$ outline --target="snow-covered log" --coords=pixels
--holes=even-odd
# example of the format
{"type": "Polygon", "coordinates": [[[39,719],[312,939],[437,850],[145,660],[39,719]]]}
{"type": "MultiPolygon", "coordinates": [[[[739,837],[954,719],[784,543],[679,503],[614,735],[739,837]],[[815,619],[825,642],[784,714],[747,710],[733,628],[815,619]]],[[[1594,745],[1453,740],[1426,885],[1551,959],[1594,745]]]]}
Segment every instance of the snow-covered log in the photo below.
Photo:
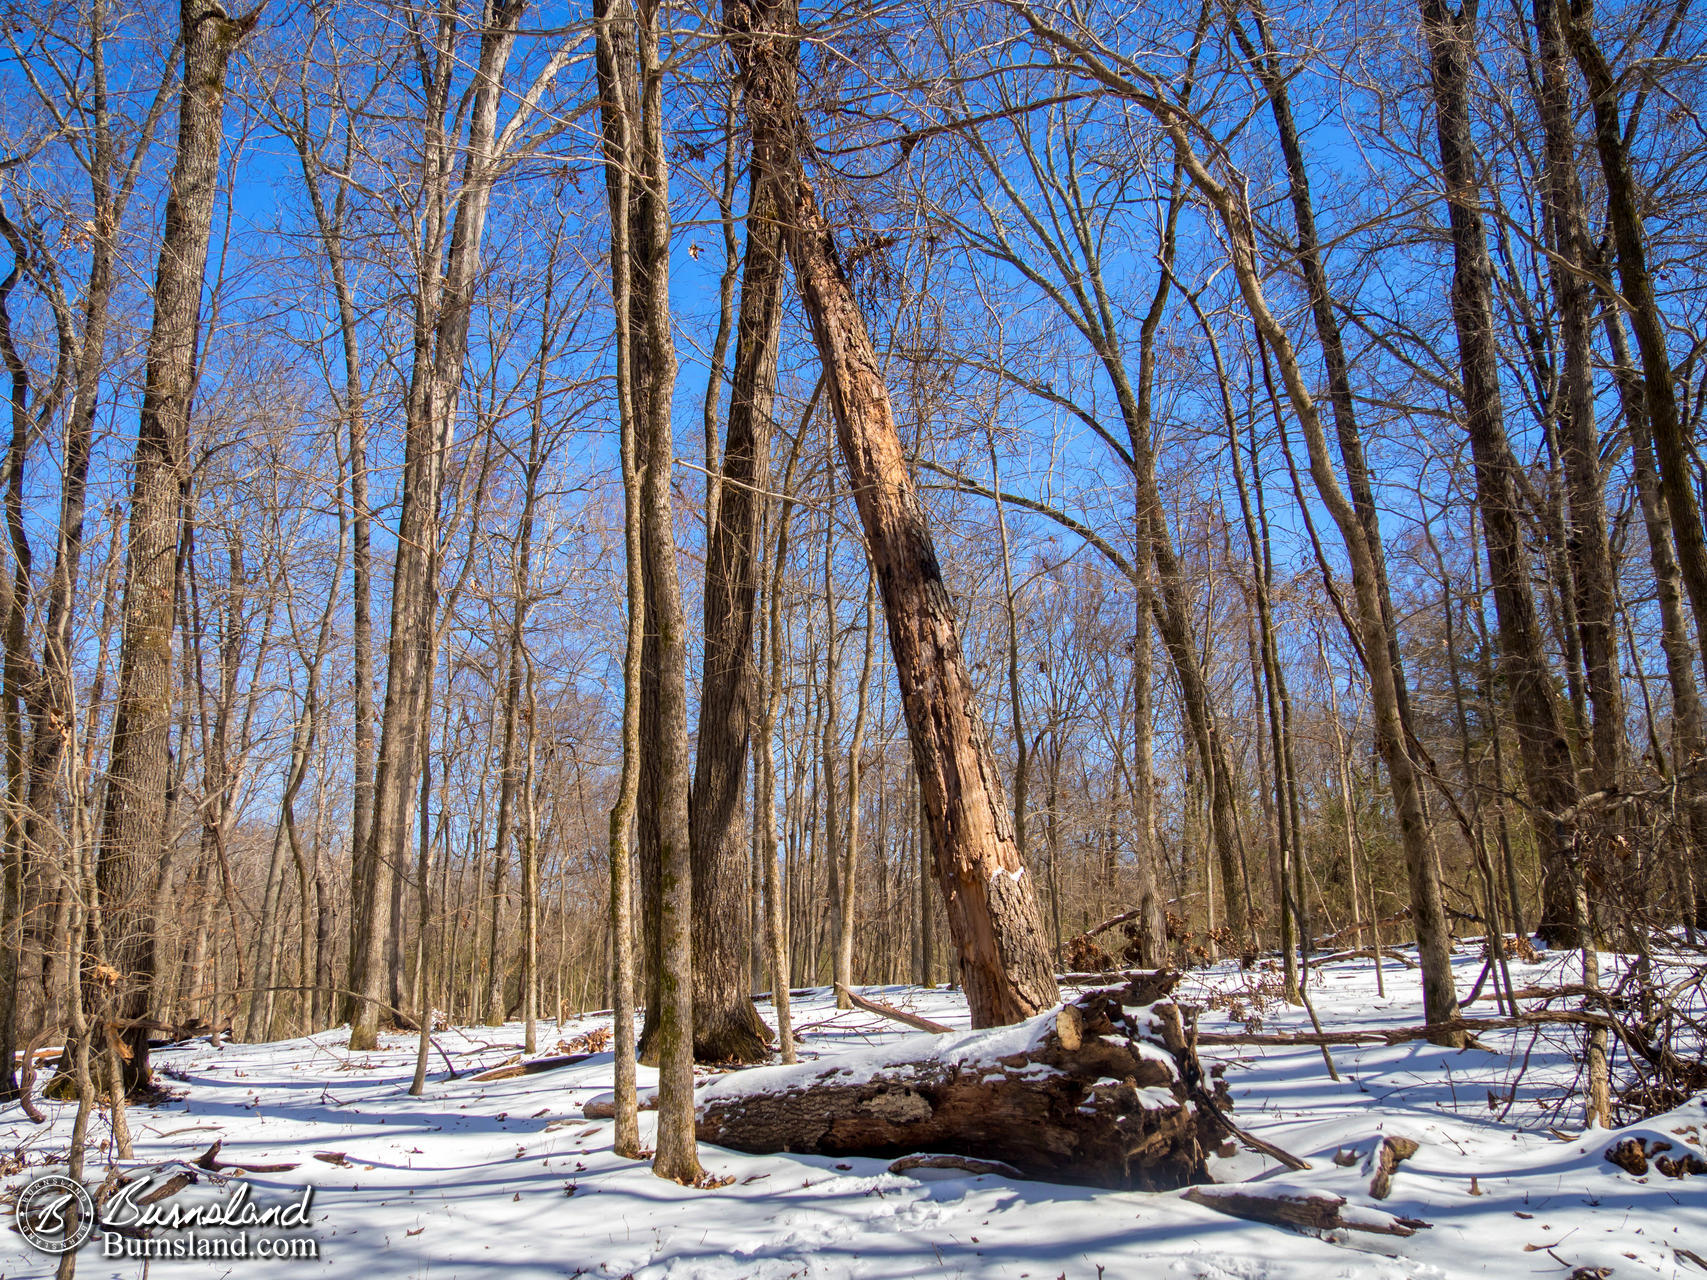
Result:
{"type": "Polygon", "coordinates": [[[893,1157],[923,1150],[1003,1161],[1031,1178],[1125,1189],[1166,1190],[1207,1180],[1206,1156],[1228,1135],[1209,1096],[1180,1008],[1163,999],[1176,977],[1165,973],[1135,977],[1127,986],[1095,991],[1017,1025],[965,1033],[909,1036],[863,1054],[838,1056],[833,1067],[815,1063],[735,1072],[703,1090],[697,1111],[699,1140],[752,1153],[788,1152],[893,1157]]]}

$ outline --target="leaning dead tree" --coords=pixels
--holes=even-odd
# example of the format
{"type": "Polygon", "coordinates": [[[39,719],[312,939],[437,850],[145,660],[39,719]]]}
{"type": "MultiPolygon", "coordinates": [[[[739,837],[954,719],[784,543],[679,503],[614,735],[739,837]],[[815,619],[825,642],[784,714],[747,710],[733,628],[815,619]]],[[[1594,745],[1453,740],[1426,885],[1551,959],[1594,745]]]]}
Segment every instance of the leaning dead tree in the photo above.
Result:
{"type": "Polygon", "coordinates": [[[1208,1083],[1196,1055],[1190,1014],[1165,997],[1178,975],[1166,972],[1138,975],[1124,986],[1098,990],[1007,1029],[904,1037],[870,1064],[764,1068],[732,1074],[702,1091],[697,1123],[700,1140],[753,1153],[785,1151],[831,1155],[896,1156],[928,1151],[1002,1162],[1025,1176],[1064,1183],[1142,1190],[1167,1190],[1208,1180],[1206,1157],[1231,1135],[1224,1085],[1208,1083]]]}
{"type": "Polygon", "coordinates": [[[803,159],[808,142],[798,98],[796,7],[792,0],[733,1],[726,6],[725,28],[744,33],[732,46],[743,77],[755,165],[771,166],[770,177],[782,185],[787,247],[838,427],[838,436],[882,598],[915,766],[931,835],[937,883],[945,901],[975,1027],[1021,1021],[1054,1003],[1057,992],[1033,887],[1017,851],[1011,812],[980,714],[928,520],[904,457],[878,356],[803,159]]]}

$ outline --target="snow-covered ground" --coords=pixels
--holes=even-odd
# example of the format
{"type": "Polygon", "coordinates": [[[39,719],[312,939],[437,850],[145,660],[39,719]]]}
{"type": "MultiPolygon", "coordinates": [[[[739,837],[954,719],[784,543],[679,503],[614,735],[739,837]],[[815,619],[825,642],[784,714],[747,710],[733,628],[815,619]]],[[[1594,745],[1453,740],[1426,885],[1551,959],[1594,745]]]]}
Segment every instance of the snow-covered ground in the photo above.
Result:
{"type": "MultiPolygon", "coordinates": [[[[746,1155],[702,1146],[707,1171],[734,1180],[717,1190],[682,1189],[611,1153],[611,1125],[582,1120],[582,1103],[612,1086],[609,1053],[551,1072],[481,1084],[468,1077],[518,1054],[522,1029],[512,1026],[444,1031],[436,1039],[463,1075],[450,1081],[436,1053],[426,1097],[407,1097],[415,1037],[388,1036],[380,1053],[350,1055],[339,1031],[285,1043],[212,1047],[204,1041],[157,1055],[180,1100],[130,1114],[139,1165],[193,1159],[219,1138],[221,1160],[254,1164],[299,1161],[290,1172],[245,1174],[257,1205],[295,1200],[309,1183],[319,1259],[176,1262],[103,1259],[98,1240],[79,1255],[78,1277],[273,1275],[456,1280],[581,1276],[691,1279],[932,1276],[1092,1280],[1189,1276],[1212,1280],[1430,1280],[1437,1277],[1706,1277],[1707,1223],[1707,1176],[1637,1178],[1605,1161],[1602,1153],[1623,1135],[1670,1143],[1674,1156],[1707,1146],[1704,1098],[1629,1130],[1581,1132],[1569,1027],[1482,1037],[1492,1050],[1447,1051],[1420,1043],[1333,1051],[1343,1082],[1330,1082],[1317,1049],[1206,1050],[1224,1062],[1242,1125],[1312,1165],[1292,1174],[1251,1155],[1216,1162],[1220,1181],[1269,1176],[1369,1204],[1367,1163],[1335,1164],[1338,1150],[1366,1157],[1385,1134],[1414,1137],[1421,1149],[1400,1168],[1384,1210],[1433,1224],[1408,1239],[1340,1232],[1329,1239],[1226,1217],[1168,1194],[1117,1193],[965,1174],[928,1181],[887,1173],[885,1160],[746,1155]]],[[[1371,961],[1328,965],[1311,984],[1316,1010],[1329,1028],[1400,1026],[1422,1022],[1415,971],[1388,962],[1386,998],[1377,996],[1371,961]]],[[[1266,1030],[1305,1029],[1305,1014],[1240,993],[1251,977],[1220,968],[1190,975],[1180,997],[1208,1004],[1203,1030],[1242,1028],[1256,1015],[1266,1030]]],[[[838,1013],[826,992],[794,1003],[804,1053],[827,1057],[896,1040],[905,1029],[862,1012],[838,1013]]],[[[4,1181],[13,1190],[65,1157],[73,1108],[47,1102],[53,1123],[38,1129],[12,1108],[0,1114],[0,1156],[21,1147],[27,1165],[4,1181]]],[[[957,1027],[967,1023],[958,993],[903,987],[870,992],[957,1027]]],[[[49,1276],[53,1260],[0,1231],[0,1277],[49,1276]]],[[[541,1025],[541,1049],[607,1024],[608,1016],[541,1025]]],[[[1569,981],[1565,959],[1513,968],[1518,984],[1569,981]]],[[[104,1165],[105,1120],[92,1127],[91,1171],[104,1165]]],[[[1459,981],[1467,988],[1481,964],[1465,953],[1459,981]]]]}

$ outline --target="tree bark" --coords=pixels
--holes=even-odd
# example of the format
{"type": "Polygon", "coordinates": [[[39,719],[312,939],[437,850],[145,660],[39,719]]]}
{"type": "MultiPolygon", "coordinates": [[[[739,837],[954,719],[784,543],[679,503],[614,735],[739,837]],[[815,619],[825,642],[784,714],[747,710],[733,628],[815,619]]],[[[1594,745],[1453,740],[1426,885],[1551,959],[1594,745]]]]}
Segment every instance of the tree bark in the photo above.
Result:
{"type": "Polygon", "coordinates": [[[1543,192],[1554,252],[1548,264],[1560,317],[1559,342],[1563,363],[1549,409],[1560,422],[1568,504],[1566,544],[1590,710],[1593,785],[1598,790],[1616,786],[1622,766],[1625,725],[1615,623],[1615,580],[1607,529],[1593,373],[1594,285],[1588,274],[1591,249],[1588,221],[1576,165],[1577,144],[1569,81],[1570,57],[1559,20],[1559,0],[1533,0],[1540,75],[1537,97],[1544,135],[1545,177],[1543,192]]]}
{"type": "Polygon", "coordinates": [[[757,10],[777,37],[738,53],[747,68],[749,122],[776,122],[788,189],[789,253],[824,371],[840,444],[881,591],[914,757],[932,833],[937,881],[946,901],[974,1026],[1016,1022],[1054,1003],[1057,992],[1030,877],[1017,856],[1011,818],[966,667],[953,612],[922,504],[907,468],[879,362],[833,237],[804,169],[800,150],[806,145],[792,66],[778,66],[794,37],[795,11],[790,0],[757,10]],[[774,97],[751,88],[760,68],[774,97]]]}
{"type": "Polygon", "coordinates": [[[1073,1184],[1158,1191],[1207,1180],[1208,1152],[1228,1134],[1201,1084],[1203,1074],[1178,1007],[1145,990],[1147,974],[1128,988],[1097,991],[1031,1021],[1030,1047],[1019,1047],[1004,1033],[908,1036],[887,1047],[881,1062],[851,1077],[811,1064],[736,1074],[706,1088],[697,1123],[702,1140],[748,1152],[790,1151],[827,1155],[889,1156],[924,1151],[1000,1160],[1028,1176],[1073,1184]]]}
{"type": "MultiPolygon", "coordinates": [[[[1491,294],[1492,268],[1488,253],[1469,103],[1469,84],[1476,37],[1476,11],[1473,3],[1454,13],[1443,0],[1419,0],[1423,31],[1428,47],[1438,137],[1453,245],[1452,311],[1458,339],[1463,405],[1475,466],[1477,490],[1500,637],[1502,673],[1507,685],[1543,869],[1541,933],[1554,945],[1575,943],[1575,899],[1570,845],[1554,816],[1575,807],[1577,787],[1530,585],[1520,523],[1518,465],[1505,432],[1491,294]]],[[[1431,1009],[1430,1022],[1442,1020],[1431,1009]]]]}
{"type": "MultiPolygon", "coordinates": [[[[701,1176],[693,1130],[692,867],[689,840],[685,627],[674,545],[670,483],[672,452],[671,408],[677,367],[669,306],[669,174],[664,144],[658,8],[653,0],[631,7],[626,0],[595,0],[599,89],[613,236],[620,234],[623,253],[611,263],[619,303],[627,303],[618,321],[629,389],[625,422],[633,425],[638,481],[628,511],[639,518],[639,539],[629,538],[642,568],[645,631],[641,654],[640,770],[637,795],[656,842],[656,910],[647,912],[647,926],[656,939],[651,983],[657,994],[647,1010],[660,1071],[658,1132],[653,1169],[658,1176],[690,1185],[701,1176]]],[[[612,844],[620,837],[613,811],[612,844]]]]}
{"type": "MultiPolygon", "coordinates": [[[[744,981],[741,949],[745,854],[745,786],[757,684],[754,645],[762,487],[769,475],[785,269],[780,197],[773,159],[756,154],[776,144],[769,130],[754,129],[734,368],[720,476],[708,491],[708,544],[704,583],[702,672],[698,739],[690,806],[696,953],[693,979],[695,1056],[703,1061],[754,1061],[766,1056],[768,1030],[755,1012],[744,981]]],[[[724,8],[725,33],[736,43],[754,39],[751,9],[734,3],[724,8]]]]}
{"type": "MultiPolygon", "coordinates": [[[[375,1049],[381,1011],[392,975],[388,962],[396,943],[392,928],[401,910],[401,879],[409,865],[409,840],[438,602],[439,507],[467,349],[473,298],[491,189],[498,172],[497,123],[504,76],[526,0],[503,0],[491,13],[481,35],[461,185],[447,238],[441,225],[430,228],[419,250],[413,364],[405,411],[404,472],[392,595],[387,681],[374,788],[374,810],[365,859],[368,874],[357,907],[363,932],[352,952],[350,987],[360,996],[352,1015],[351,1048],[375,1049]]],[[[442,160],[450,147],[443,125],[455,55],[455,29],[441,23],[442,42],[428,71],[427,151],[442,160]]]]}
{"type": "MultiPolygon", "coordinates": [[[[169,837],[167,796],[172,718],[172,643],[178,586],[182,488],[187,476],[188,426],[195,379],[201,301],[223,137],[222,112],[228,60],[258,15],[232,20],[221,8],[184,2],[180,13],[185,64],[177,145],[154,293],[155,307],[147,354],[144,394],[134,462],[118,696],[96,875],[101,921],[99,951],[84,952],[84,997],[96,1019],[90,1034],[111,1018],[147,1019],[155,966],[154,927],[150,901],[154,867],[169,837]],[[105,964],[117,973],[109,980],[101,970],[105,964]]],[[[126,1047],[122,1084],[130,1092],[149,1082],[148,1030],[138,1025],[118,1033],[126,1047]]]]}
{"type": "Polygon", "coordinates": [[[1665,327],[1647,260],[1646,234],[1641,217],[1641,197],[1631,162],[1619,105],[1619,82],[1595,36],[1593,0],[1556,0],[1557,11],[1576,62],[1589,90],[1595,121],[1595,140],[1606,184],[1606,211],[1616,258],[1623,302],[1630,315],[1643,370],[1644,396],[1661,490],[1671,519],[1678,563],[1694,615],[1698,640],[1707,645],[1707,546],[1691,463],[1690,434],[1680,414],[1665,327]]]}

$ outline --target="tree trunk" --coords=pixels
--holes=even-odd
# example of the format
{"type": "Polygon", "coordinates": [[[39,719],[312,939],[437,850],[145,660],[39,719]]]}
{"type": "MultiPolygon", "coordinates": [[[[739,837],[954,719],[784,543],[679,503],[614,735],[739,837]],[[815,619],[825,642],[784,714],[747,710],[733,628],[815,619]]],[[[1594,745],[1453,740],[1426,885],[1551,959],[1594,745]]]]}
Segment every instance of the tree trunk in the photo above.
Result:
{"type": "MultiPolygon", "coordinates": [[[[762,485],[768,478],[782,312],[785,261],[775,161],[755,153],[775,146],[773,131],[755,127],[729,414],[719,477],[708,478],[708,540],[703,609],[704,640],[698,741],[691,803],[696,952],[694,973],[695,1055],[703,1061],[753,1061],[765,1056],[768,1031],[756,1014],[743,979],[741,958],[745,788],[756,684],[754,644],[762,485]]],[[[753,39],[749,9],[731,4],[723,12],[727,35],[736,42],[753,39]]],[[[732,233],[729,229],[729,268],[724,281],[725,315],[734,268],[732,233]]],[[[708,394],[708,452],[715,447],[711,398],[708,394]]],[[[721,376],[721,357],[714,343],[715,376],[721,376]]]]}
{"type": "MultiPolygon", "coordinates": [[[[501,952],[502,918],[507,896],[505,888],[517,797],[522,669],[527,583],[526,569],[519,566],[513,580],[516,588],[508,646],[507,673],[502,711],[503,725],[500,761],[500,788],[494,841],[490,896],[490,922],[488,931],[484,1020],[490,1026],[505,1022],[504,966],[501,952]]],[[[532,506],[531,493],[525,502],[518,562],[525,565],[531,538],[532,506]]]]}
{"type": "MultiPolygon", "coordinates": [[[[344,416],[347,424],[349,521],[352,540],[352,605],[351,620],[353,663],[352,801],[349,846],[352,851],[352,899],[358,902],[365,896],[366,858],[373,800],[374,738],[371,518],[368,496],[365,396],[361,368],[361,345],[355,296],[348,277],[344,240],[347,233],[348,183],[339,182],[331,206],[327,205],[320,187],[323,170],[305,124],[291,132],[332,281],[338,312],[344,369],[344,416]]],[[[344,165],[347,172],[355,158],[354,122],[346,122],[344,165]]],[[[352,929],[356,928],[361,912],[351,912],[352,929]]],[[[354,1004],[348,1002],[347,1015],[354,1017],[354,1004]]],[[[357,935],[352,935],[352,954],[357,944],[357,935]]]]}
{"type": "MultiPolygon", "coordinates": [[[[99,392],[107,366],[107,341],[122,225],[143,159],[152,148],[156,126],[171,98],[168,85],[177,74],[176,59],[168,59],[156,99],[135,139],[129,164],[121,164],[112,126],[105,54],[109,11],[106,0],[89,0],[86,22],[89,34],[87,127],[90,192],[88,273],[82,295],[82,321],[65,432],[56,544],[46,600],[40,676],[30,708],[29,783],[23,821],[21,904],[25,917],[19,999],[33,1012],[32,1026],[46,1022],[66,976],[58,969],[70,908],[68,874],[47,854],[59,838],[55,828],[67,727],[76,723],[77,687],[73,664],[73,635],[99,392]]],[[[114,555],[123,525],[113,521],[114,555]]]]}
{"type": "Polygon", "coordinates": [[[827,221],[802,165],[803,129],[793,68],[788,59],[796,14],[790,0],[754,10],[765,17],[765,29],[786,34],[738,52],[748,75],[748,122],[775,121],[781,144],[778,179],[788,182],[789,254],[822,364],[843,454],[882,595],[913,753],[933,837],[938,883],[946,901],[974,1026],[1016,1022],[1054,1003],[1057,992],[1030,879],[1017,856],[1010,813],[985,735],[927,520],[905,461],[878,359],[827,221]]]}
{"type": "MultiPolygon", "coordinates": [[[[228,60],[259,14],[234,22],[217,6],[205,8],[184,1],[180,16],[185,59],[178,139],[154,294],[154,319],[148,346],[143,401],[134,462],[119,686],[96,879],[101,902],[102,951],[85,953],[83,985],[90,1012],[99,1020],[148,1016],[155,965],[154,930],[148,900],[154,867],[168,838],[167,785],[171,765],[172,649],[178,578],[182,487],[186,477],[189,418],[195,380],[201,301],[223,137],[222,112],[228,60]],[[118,974],[114,981],[97,972],[104,963],[118,974]]],[[[122,1081],[128,1092],[148,1084],[148,1030],[139,1026],[120,1033],[127,1048],[122,1081]]]]}
{"type": "Polygon", "coordinates": [[[1454,252],[1452,299],[1467,428],[1475,464],[1477,490],[1500,635],[1503,674],[1508,688],[1543,869],[1541,933],[1552,943],[1565,945],[1575,941],[1575,897],[1569,845],[1554,816],[1575,807],[1577,788],[1531,590],[1520,522],[1517,463],[1505,433],[1491,295],[1492,268],[1488,253],[1470,115],[1469,84],[1476,29],[1473,8],[1453,14],[1443,0],[1420,0],[1423,31],[1429,49],[1438,136],[1454,252]]]}
{"type": "Polygon", "coordinates": [[[1254,227],[1239,184],[1218,181],[1198,156],[1182,113],[1160,104],[1153,81],[1136,82],[1107,65],[1076,40],[1031,18],[1034,31],[1049,42],[1073,52],[1098,78],[1153,110],[1172,138],[1176,157],[1194,184],[1214,208],[1229,237],[1230,260],[1246,308],[1268,350],[1273,352],[1306,442],[1312,479],[1342,536],[1351,563],[1356,599],[1356,625],[1370,673],[1378,739],[1389,772],[1412,893],[1413,912],[1423,964],[1425,1002],[1433,1022],[1451,1017],[1457,1002],[1450,967],[1450,932],[1445,919],[1434,852],[1429,839],[1421,788],[1408,748],[1394,666],[1379,656],[1391,651],[1369,536],[1354,504],[1346,499],[1333,467],[1316,402],[1303,375],[1288,333],[1269,308],[1257,261],[1254,227]]]}
{"type": "MultiPolygon", "coordinates": [[[[1661,627],[1660,641],[1672,696],[1673,759],[1679,767],[1703,754],[1707,732],[1694,666],[1695,654],[1684,605],[1685,595],[1674,550],[1670,515],[1659,486],[1642,379],[1632,366],[1623,323],[1610,296],[1603,298],[1604,322],[1613,352],[1613,371],[1632,445],[1632,472],[1645,527],[1661,627]]],[[[1707,872],[1707,796],[1699,779],[1687,783],[1684,797],[1690,838],[1681,854],[1686,881],[1696,880],[1695,866],[1707,872]]],[[[1686,923],[1707,927],[1707,884],[1698,883],[1698,889],[1684,905],[1686,923]]]]}
{"type": "MultiPolygon", "coordinates": [[[[362,933],[352,955],[350,986],[360,997],[352,1017],[351,1048],[360,1050],[376,1048],[381,1006],[393,977],[389,961],[398,947],[392,926],[401,909],[401,879],[409,864],[409,841],[438,600],[439,506],[467,349],[472,303],[492,186],[497,176],[497,118],[504,76],[526,0],[504,0],[493,9],[481,35],[461,185],[444,254],[444,227],[435,225],[426,233],[417,282],[413,362],[405,412],[404,472],[392,596],[387,682],[374,788],[374,812],[364,859],[368,873],[356,908],[362,933]]],[[[427,151],[441,160],[449,151],[443,125],[454,56],[454,30],[448,30],[428,73],[427,151]]]]}
{"type": "MultiPolygon", "coordinates": [[[[875,626],[875,579],[868,575],[865,611],[863,659],[856,697],[856,713],[849,753],[846,833],[843,842],[839,883],[837,941],[833,969],[833,981],[844,989],[852,987],[854,940],[857,917],[857,894],[863,749],[874,654],[875,626]]],[[[837,1007],[845,1007],[842,996],[838,993],[837,1007]]]]}
{"type": "Polygon", "coordinates": [[[1664,320],[1659,307],[1647,258],[1646,235],[1641,216],[1641,199],[1619,110],[1620,83],[1595,37],[1592,0],[1557,0],[1559,18],[1590,94],[1595,120],[1595,140],[1606,184],[1606,211],[1616,257],[1623,302],[1630,314],[1643,369],[1645,402],[1661,490],[1670,516],[1680,572],[1692,606],[1699,641],[1707,645],[1707,543],[1691,465],[1691,438],[1679,410],[1664,320]]]}
{"type": "MultiPolygon", "coordinates": [[[[598,74],[613,232],[623,252],[611,263],[619,302],[627,304],[618,323],[627,385],[624,426],[632,422],[639,481],[628,503],[630,515],[639,517],[639,538],[628,543],[641,562],[644,598],[640,725],[642,761],[637,795],[656,832],[657,909],[646,920],[657,939],[651,983],[658,994],[648,1009],[660,1071],[658,1137],[653,1170],[660,1177],[691,1184],[700,1176],[692,1124],[693,1091],[692,884],[688,807],[689,776],[685,676],[685,628],[675,555],[670,488],[672,445],[671,408],[676,372],[669,303],[669,179],[664,145],[658,11],[651,0],[631,9],[625,0],[596,0],[598,74]]],[[[612,844],[620,836],[613,811],[612,844]]]]}
{"type": "Polygon", "coordinates": [[[1615,581],[1607,530],[1593,376],[1594,287],[1588,273],[1592,243],[1577,168],[1577,142],[1569,81],[1570,59],[1559,20],[1559,0],[1533,0],[1540,74],[1537,98],[1545,139],[1544,197],[1555,256],[1549,257],[1549,268],[1560,317],[1559,345],[1563,359],[1561,386],[1554,389],[1552,412],[1560,422],[1569,511],[1566,539],[1589,704],[1592,712],[1592,779],[1596,790],[1617,786],[1623,758],[1624,716],[1615,625],[1615,581]]]}
{"type": "Polygon", "coordinates": [[[528,681],[529,731],[523,778],[523,820],[521,856],[522,938],[522,1014],[524,1025],[524,1049],[529,1055],[537,1052],[537,1022],[539,1014],[539,918],[540,902],[538,795],[536,785],[537,737],[530,727],[538,724],[538,698],[534,688],[532,666],[530,661],[528,681]]]}
{"type": "Polygon", "coordinates": [[[792,498],[795,466],[810,419],[810,407],[784,472],[768,596],[768,616],[765,629],[765,678],[758,736],[756,814],[763,871],[767,951],[779,1053],[784,1064],[796,1061],[790,1002],[791,971],[789,966],[785,895],[778,864],[778,838],[775,805],[775,731],[782,690],[781,671],[781,623],[782,587],[788,552],[788,532],[794,504],[792,498]]]}

